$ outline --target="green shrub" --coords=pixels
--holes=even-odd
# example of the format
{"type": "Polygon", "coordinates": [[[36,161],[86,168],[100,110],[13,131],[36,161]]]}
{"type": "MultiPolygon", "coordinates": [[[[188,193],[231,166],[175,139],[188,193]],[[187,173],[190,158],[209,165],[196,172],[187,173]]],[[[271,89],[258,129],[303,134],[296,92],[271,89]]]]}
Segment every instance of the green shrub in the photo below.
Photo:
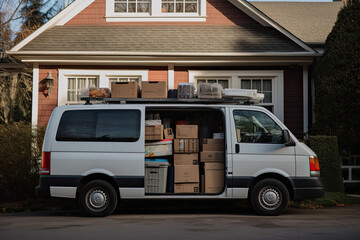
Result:
{"type": "Polygon", "coordinates": [[[320,167],[320,172],[323,183],[324,183],[325,191],[330,192],[344,192],[344,187],[342,174],[341,169],[341,162],[339,154],[338,144],[337,141],[337,137],[333,136],[311,136],[309,139],[309,145],[311,148],[317,155],[319,159],[320,167]]]}
{"type": "Polygon", "coordinates": [[[44,133],[44,129],[33,130],[30,124],[23,123],[8,124],[1,124],[0,127],[0,201],[11,201],[22,200],[34,196],[34,187],[38,184],[39,174],[39,167],[38,162],[41,152],[42,141],[44,133]],[[32,144],[38,139],[36,147],[32,144]]]}

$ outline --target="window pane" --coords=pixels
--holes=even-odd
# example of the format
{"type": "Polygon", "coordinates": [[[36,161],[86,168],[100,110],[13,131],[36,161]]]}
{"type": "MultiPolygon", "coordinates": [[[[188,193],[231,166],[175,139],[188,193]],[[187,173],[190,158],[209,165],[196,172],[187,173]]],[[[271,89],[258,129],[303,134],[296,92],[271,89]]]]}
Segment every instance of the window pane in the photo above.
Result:
{"type": "Polygon", "coordinates": [[[198,84],[202,83],[206,83],[206,80],[204,79],[198,79],[197,82],[198,84]]]}
{"type": "Polygon", "coordinates": [[[129,78],[129,81],[132,81],[139,82],[139,78],[137,77],[135,78],[129,78]]]}
{"type": "Polygon", "coordinates": [[[74,78],[68,78],[68,89],[75,89],[76,87],[76,79],[74,78]]]}
{"type": "Polygon", "coordinates": [[[163,3],[162,6],[162,12],[165,13],[170,12],[174,12],[174,4],[172,3],[163,3]]]}
{"type": "Polygon", "coordinates": [[[142,12],[149,13],[150,6],[149,3],[138,3],[138,12],[142,12]]]}
{"type": "Polygon", "coordinates": [[[131,13],[136,12],[136,3],[129,3],[128,6],[128,12],[131,13]]]}
{"type": "Polygon", "coordinates": [[[260,92],[262,91],[261,86],[261,80],[259,79],[256,79],[252,80],[252,89],[256,89],[259,93],[260,92]]]}
{"type": "Polygon", "coordinates": [[[207,79],[207,83],[217,83],[217,80],[213,80],[209,79],[208,81],[207,79]]]}
{"type": "Polygon", "coordinates": [[[270,79],[264,79],[263,82],[263,91],[272,91],[272,83],[270,79]]]}
{"type": "Polygon", "coordinates": [[[59,141],[85,141],[108,142],[134,142],[138,140],[140,136],[140,111],[136,110],[76,110],[74,111],[66,111],[62,116],[57,133],[56,140],[59,141]]]}
{"type": "Polygon", "coordinates": [[[115,82],[119,79],[115,78],[109,78],[109,81],[111,82],[115,82]]]}
{"type": "Polygon", "coordinates": [[[242,81],[241,79],[241,88],[244,89],[251,89],[251,80],[247,80],[243,79],[242,81]]]}
{"type": "Polygon", "coordinates": [[[177,3],[176,6],[176,12],[183,12],[184,11],[183,4],[184,3],[177,3]]]}
{"type": "Polygon", "coordinates": [[[115,3],[115,12],[127,12],[127,8],[126,3],[115,3]]]}
{"type": "Polygon", "coordinates": [[[266,143],[279,144],[283,143],[283,139],[282,130],[269,116],[262,112],[254,111],[235,110],[233,113],[234,115],[235,126],[237,132],[240,132],[240,142],[249,143],[266,143]]]}
{"type": "Polygon", "coordinates": [[[195,3],[186,3],[185,6],[185,12],[190,13],[196,13],[197,11],[197,4],[195,3]]]}
{"type": "Polygon", "coordinates": [[[89,87],[97,87],[97,79],[95,78],[88,78],[89,82],[89,87]]]}
{"type": "Polygon", "coordinates": [[[265,95],[263,101],[261,102],[266,103],[272,103],[272,93],[270,92],[265,92],[264,95],[265,95]]]}
{"type": "Polygon", "coordinates": [[[223,88],[228,88],[228,80],[218,80],[218,82],[221,86],[222,85],[223,88]]]}
{"type": "Polygon", "coordinates": [[[76,96],[75,91],[68,91],[67,96],[67,101],[71,101],[72,102],[76,101],[76,96]]]}
{"type": "Polygon", "coordinates": [[[86,78],[78,78],[78,89],[77,87],[78,90],[86,88],[86,78]]]}

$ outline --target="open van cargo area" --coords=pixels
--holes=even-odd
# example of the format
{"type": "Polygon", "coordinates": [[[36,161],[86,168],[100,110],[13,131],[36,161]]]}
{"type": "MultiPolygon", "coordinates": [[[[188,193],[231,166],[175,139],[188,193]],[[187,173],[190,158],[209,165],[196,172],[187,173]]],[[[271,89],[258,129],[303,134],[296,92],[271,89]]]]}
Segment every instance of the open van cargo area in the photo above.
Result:
{"type": "Polygon", "coordinates": [[[221,194],[225,188],[225,167],[224,115],[221,109],[181,108],[176,109],[165,107],[146,107],[145,132],[145,195],[160,194],[221,194]]]}

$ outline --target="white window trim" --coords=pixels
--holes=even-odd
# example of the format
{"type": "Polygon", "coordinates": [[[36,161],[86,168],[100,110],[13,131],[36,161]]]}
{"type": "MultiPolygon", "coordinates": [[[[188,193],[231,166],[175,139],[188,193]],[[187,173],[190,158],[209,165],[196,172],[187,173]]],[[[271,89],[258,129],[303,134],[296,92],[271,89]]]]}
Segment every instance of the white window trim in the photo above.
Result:
{"type": "Polygon", "coordinates": [[[150,13],[116,13],[114,10],[114,0],[106,0],[106,22],[145,22],[143,21],[152,22],[206,22],[206,0],[199,0],[198,13],[161,13],[161,0],[151,0],[150,7],[150,13]]]}
{"type": "Polygon", "coordinates": [[[273,109],[275,115],[284,123],[284,71],[280,70],[265,70],[239,71],[235,70],[225,71],[195,71],[189,70],[189,83],[195,83],[197,78],[215,77],[230,78],[229,85],[230,88],[241,88],[240,82],[239,78],[247,78],[245,77],[252,78],[256,77],[263,78],[270,78],[274,80],[272,84],[273,84],[273,91],[272,98],[274,108],[273,109]]]}
{"type": "Polygon", "coordinates": [[[81,70],[73,69],[59,69],[58,97],[58,106],[67,105],[67,92],[68,86],[67,78],[73,76],[79,77],[84,76],[94,76],[98,77],[99,87],[109,88],[109,77],[114,76],[140,76],[142,81],[148,81],[148,70],[91,70],[87,70],[79,69],[81,70]]]}

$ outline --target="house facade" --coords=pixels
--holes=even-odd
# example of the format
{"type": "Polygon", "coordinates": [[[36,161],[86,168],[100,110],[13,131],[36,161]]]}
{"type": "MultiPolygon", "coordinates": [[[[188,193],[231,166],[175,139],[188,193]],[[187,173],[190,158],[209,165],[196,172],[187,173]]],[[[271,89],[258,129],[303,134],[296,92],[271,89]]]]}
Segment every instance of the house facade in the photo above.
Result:
{"type": "Polygon", "coordinates": [[[299,137],[308,131],[309,117],[309,66],[319,54],[305,43],[246,1],[239,0],[77,0],[8,52],[33,68],[33,94],[32,125],[46,125],[53,109],[58,105],[78,104],[76,96],[79,90],[90,86],[109,87],[113,81],[156,81],[166,81],[168,89],[176,89],[180,82],[201,83],[199,82],[218,83],[225,88],[235,88],[256,89],[266,95],[264,101],[260,104],[271,111],[299,137]],[[49,95],[46,82],[50,72],[55,81],[49,95]]]}

